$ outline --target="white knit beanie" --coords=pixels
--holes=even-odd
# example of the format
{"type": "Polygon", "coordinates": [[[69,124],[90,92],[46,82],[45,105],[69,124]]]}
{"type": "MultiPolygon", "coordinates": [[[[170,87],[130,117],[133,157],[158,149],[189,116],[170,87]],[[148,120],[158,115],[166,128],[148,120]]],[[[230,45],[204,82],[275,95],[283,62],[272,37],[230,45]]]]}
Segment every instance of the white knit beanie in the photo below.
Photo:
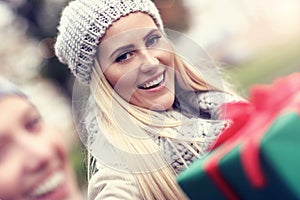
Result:
{"type": "Polygon", "coordinates": [[[143,12],[149,14],[161,30],[163,30],[163,24],[159,12],[154,3],[150,0],[76,0],[70,2],[68,6],[63,10],[58,29],[58,35],[56,40],[55,49],[56,55],[62,63],[67,64],[68,66],[74,74],[82,83],[89,84],[91,77],[92,68],[94,64],[94,60],[100,40],[112,23],[122,17],[134,12],[143,12]]]}

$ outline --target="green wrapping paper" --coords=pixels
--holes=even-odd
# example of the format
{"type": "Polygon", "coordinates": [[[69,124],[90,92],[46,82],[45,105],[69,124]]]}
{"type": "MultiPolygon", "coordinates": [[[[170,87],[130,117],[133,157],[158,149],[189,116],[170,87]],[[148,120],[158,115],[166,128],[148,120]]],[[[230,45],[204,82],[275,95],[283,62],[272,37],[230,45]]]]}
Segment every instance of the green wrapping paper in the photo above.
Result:
{"type": "Polygon", "coordinates": [[[242,104],[232,105],[227,108],[233,109],[231,117],[236,125],[230,128],[224,132],[212,151],[204,157],[191,164],[188,169],[179,174],[177,181],[180,186],[190,199],[195,200],[201,199],[205,200],[232,199],[291,199],[300,199],[300,157],[298,154],[300,150],[300,74],[295,74],[285,78],[281,79],[273,84],[272,87],[256,87],[252,94],[253,98],[249,100],[249,105],[242,104]],[[277,96],[274,97],[274,91],[277,91],[277,96]],[[258,103],[264,101],[263,105],[258,103]]]}
{"type": "MultiPolygon", "coordinates": [[[[261,186],[256,186],[251,183],[245,173],[245,169],[241,160],[242,153],[242,145],[238,145],[234,148],[221,159],[219,163],[219,169],[221,174],[227,185],[235,195],[231,198],[236,199],[247,199],[251,200],[255,199],[300,199],[300,158],[299,154],[300,150],[300,117],[295,111],[282,116],[278,117],[264,135],[259,145],[259,163],[262,167],[263,175],[266,182],[261,186]]],[[[209,153],[207,156],[194,162],[189,169],[181,173],[177,179],[179,184],[189,197],[191,199],[215,200],[228,198],[214,183],[204,169],[206,160],[209,156],[209,153]]],[[[249,151],[254,150],[250,148],[243,151],[249,151]]]]}
{"type": "Polygon", "coordinates": [[[248,149],[236,148],[221,159],[219,166],[220,172],[224,178],[233,189],[239,199],[300,199],[300,175],[299,171],[300,167],[300,158],[298,155],[300,148],[300,116],[296,113],[289,113],[285,115],[278,117],[264,135],[259,144],[259,165],[261,166],[265,183],[260,186],[253,185],[245,173],[245,168],[242,161],[242,151],[251,151],[254,150],[250,148],[248,149]]]}
{"type": "Polygon", "coordinates": [[[188,168],[189,169],[184,171],[178,176],[177,180],[180,186],[190,199],[202,199],[206,199],[219,200],[226,199],[223,194],[216,186],[214,183],[206,173],[202,170],[204,166],[204,163],[202,159],[198,160],[197,160],[188,168]]]}

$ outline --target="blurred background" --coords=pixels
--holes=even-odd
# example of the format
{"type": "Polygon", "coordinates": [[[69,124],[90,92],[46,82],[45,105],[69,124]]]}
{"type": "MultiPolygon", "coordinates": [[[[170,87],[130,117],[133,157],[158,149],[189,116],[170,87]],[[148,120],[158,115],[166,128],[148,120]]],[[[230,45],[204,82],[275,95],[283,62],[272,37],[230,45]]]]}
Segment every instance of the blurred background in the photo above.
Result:
{"type": "MultiPolygon", "coordinates": [[[[240,94],[247,97],[250,85],[270,83],[278,77],[286,75],[300,70],[300,0],[226,0],[222,1],[216,0],[155,0],[164,21],[165,27],[179,31],[185,34],[204,48],[220,67],[228,73],[230,80],[240,94]]],[[[86,174],[86,152],[80,141],[73,124],[71,105],[72,90],[74,79],[66,66],[59,63],[58,59],[54,56],[53,47],[55,40],[60,13],[69,0],[0,0],[0,74],[17,84],[27,92],[38,106],[46,120],[58,128],[64,135],[70,151],[70,155],[78,176],[78,181],[84,192],[87,181],[86,174]]]]}

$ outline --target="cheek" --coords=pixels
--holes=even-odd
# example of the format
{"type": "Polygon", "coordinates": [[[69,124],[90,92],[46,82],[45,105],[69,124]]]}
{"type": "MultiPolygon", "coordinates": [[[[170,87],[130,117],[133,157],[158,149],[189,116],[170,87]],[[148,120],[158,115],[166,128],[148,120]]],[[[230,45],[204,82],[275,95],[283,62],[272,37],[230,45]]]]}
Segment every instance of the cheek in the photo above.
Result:
{"type": "Polygon", "coordinates": [[[21,166],[23,166],[23,162],[18,159],[13,159],[15,160],[7,161],[10,163],[0,163],[0,199],[19,199],[22,193],[23,193],[22,189],[24,188],[25,180],[25,175],[22,174],[22,170],[21,166]]]}
{"type": "MultiPolygon", "coordinates": [[[[0,193],[0,198],[1,200],[4,199],[18,199],[18,196],[22,196],[17,193],[19,193],[19,189],[14,189],[16,188],[20,188],[20,186],[15,187],[15,186],[10,184],[11,181],[9,181],[4,184],[5,183],[0,183],[1,190],[0,193]]],[[[11,177],[10,178],[11,180],[11,177]]]]}
{"type": "Polygon", "coordinates": [[[116,93],[120,96],[127,101],[129,101],[129,100],[136,89],[137,71],[138,70],[122,71],[117,71],[117,70],[113,73],[106,73],[105,75],[107,79],[110,83],[116,93]]]}
{"type": "Polygon", "coordinates": [[[173,69],[174,69],[174,67],[175,59],[174,54],[168,53],[165,57],[167,58],[165,59],[169,61],[167,61],[168,63],[167,62],[168,67],[169,67],[173,69]]]}
{"type": "Polygon", "coordinates": [[[67,143],[66,138],[61,135],[64,133],[60,133],[56,130],[51,127],[47,126],[44,130],[47,131],[43,133],[45,136],[44,140],[45,139],[47,142],[48,147],[49,145],[49,151],[52,151],[53,153],[53,159],[57,157],[59,161],[59,162],[66,163],[68,162],[68,155],[67,151],[68,151],[67,147],[67,143]]]}
{"type": "Polygon", "coordinates": [[[114,88],[116,84],[117,84],[119,80],[121,75],[117,72],[115,72],[112,70],[106,70],[104,73],[104,75],[107,80],[113,88],[114,88]]]}

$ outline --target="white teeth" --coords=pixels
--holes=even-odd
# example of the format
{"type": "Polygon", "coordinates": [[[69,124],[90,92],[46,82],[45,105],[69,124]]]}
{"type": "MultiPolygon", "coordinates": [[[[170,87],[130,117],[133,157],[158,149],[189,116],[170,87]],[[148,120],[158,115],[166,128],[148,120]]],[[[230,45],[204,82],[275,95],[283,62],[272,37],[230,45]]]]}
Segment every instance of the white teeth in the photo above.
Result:
{"type": "Polygon", "coordinates": [[[164,77],[164,74],[163,74],[156,79],[150,82],[143,84],[139,86],[141,88],[146,89],[158,84],[162,81],[163,81],[164,77]]]}
{"type": "Polygon", "coordinates": [[[48,193],[54,190],[63,182],[65,178],[65,174],[62,171],[54,173],[52,176],[51,176],[45,181],[36,188],[30,195],[30,197],[37,197],[48,193]]]}

